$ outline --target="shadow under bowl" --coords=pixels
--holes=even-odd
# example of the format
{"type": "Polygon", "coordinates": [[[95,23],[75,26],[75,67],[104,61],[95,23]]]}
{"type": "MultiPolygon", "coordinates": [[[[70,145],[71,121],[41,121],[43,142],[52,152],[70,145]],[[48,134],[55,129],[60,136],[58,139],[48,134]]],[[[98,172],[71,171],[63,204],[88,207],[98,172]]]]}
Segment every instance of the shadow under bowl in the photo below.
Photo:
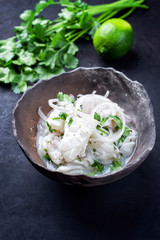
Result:
{"type": "Polygon", "coordinates": [[[155,124],[152,105],[145,89],[140,83],[130,80],[122,73],[117,71],[112,68],[86,68],[80,67],[70,72],[64,73],[48,80],[40,81],[26,91],[17,103],[13,113],[13,132],[21,148],[33,166],[41,173],[53,180],[69,185],[92,186],[96,186],[106,184],[117,180],[127,175],[137,168],[145,159],[152,149],[155,143],[155,139],[156,135],[155,130],[155,124]],[[104,95],[108,90],[110,93],[109,98],[113,101],[118,103],[125,111],[125,113],[131,117],[135,128],[138,134],[138,136],[136,148],[129,162],[124,167],[117,171],[97,177],[84,175],[68,175],[47,169],[38,154],[36,146],[37,124],[39,120],[38,109],[41,105],[42,110],[46,115],[51,109],[48,104],[48,99],[55,98],[58,92],[61,92],[74,95],[91,93],[96,90],[97,94],[104,95]]]}

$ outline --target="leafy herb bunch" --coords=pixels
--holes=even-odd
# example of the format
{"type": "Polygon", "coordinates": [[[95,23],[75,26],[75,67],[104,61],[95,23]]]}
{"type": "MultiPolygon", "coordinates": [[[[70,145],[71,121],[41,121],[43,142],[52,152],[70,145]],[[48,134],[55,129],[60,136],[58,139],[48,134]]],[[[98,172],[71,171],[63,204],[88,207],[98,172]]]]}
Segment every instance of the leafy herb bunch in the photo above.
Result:
{"type": "Polygon", "coordinates": [[[78,60],[75,56],[79,48],[73,43],[82,36],[88,40],[93,37],[95,32],[101,23],[112,17],[123,10],[126,10],[125,14],[121,14],[120,18],[124,18],[133,12],[138,7],[143,8],[147,8],[147,6],[142,4],[145,0],[120,0],[114,3],[92,6],[85,3],[79,0],[72,2],[69,0],[61,0],[57,1],[51,0],[41,0],[35,7],[35,11],[31,10],[27,10],[19,16],[22,20],[21,25],[14,28],[16,34],[14,37],[0,41],[0,82],[11,84],[12,90],[16,93],[24,92],[29,87],[28,83],[32,83],[40,79],[48,79],[60,73],[64,72],[64,68],[75,69],[78,64],[78,60]],[[58,16],[58,18],[52,21],[39,15],[45,8],[51,5],[56,5],[57,3],[63,7],[58,16]]]}

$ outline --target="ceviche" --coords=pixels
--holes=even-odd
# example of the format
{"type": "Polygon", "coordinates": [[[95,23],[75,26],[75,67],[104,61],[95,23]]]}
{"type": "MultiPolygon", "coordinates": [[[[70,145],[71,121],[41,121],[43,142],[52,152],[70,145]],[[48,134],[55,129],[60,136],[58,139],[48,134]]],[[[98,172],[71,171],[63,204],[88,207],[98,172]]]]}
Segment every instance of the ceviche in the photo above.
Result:
{"type": "Polygon", "coordinates": [[[124,111],[117,103],[113,102],[108,98],[109,92],[107,92],[104,96],[98,95],[95,90],[93,93],[84,95],[80,94],[76,98],[72,95],[68,95],[61,92],[58,93],[56,98],[48,100],[48,104],[52,109],[46,117],[42,111],[40,106],[38,111],[40,118],[37,128],[37,147],[38,153],[48,169],[54,170],[68,174],[75,175],[84,174],[92,176],[98,176],[102,174],[106,174],[124,167],[129,160],[134,151],[136,143],[137,135],[136,131],[130,127],[132,119],[124,113],[124,111]]]}

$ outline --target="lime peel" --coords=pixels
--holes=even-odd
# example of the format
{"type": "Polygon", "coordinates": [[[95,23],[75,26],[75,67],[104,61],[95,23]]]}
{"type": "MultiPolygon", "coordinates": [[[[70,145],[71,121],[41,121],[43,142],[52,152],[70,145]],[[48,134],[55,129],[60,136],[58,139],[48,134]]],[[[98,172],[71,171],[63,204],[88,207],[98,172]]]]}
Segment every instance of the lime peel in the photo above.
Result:
{"type": "Polygon", "coordinates": [[[98,54],[99,54],[103,57],[109,60],[116,59],[117,59],[127,54],[131,47],[133,42],[133,30],[131,25],[125,20],[118,18],[112,18],[103,23],[97,30],[93,38],[93,43],[94,47],[98,54]]]}

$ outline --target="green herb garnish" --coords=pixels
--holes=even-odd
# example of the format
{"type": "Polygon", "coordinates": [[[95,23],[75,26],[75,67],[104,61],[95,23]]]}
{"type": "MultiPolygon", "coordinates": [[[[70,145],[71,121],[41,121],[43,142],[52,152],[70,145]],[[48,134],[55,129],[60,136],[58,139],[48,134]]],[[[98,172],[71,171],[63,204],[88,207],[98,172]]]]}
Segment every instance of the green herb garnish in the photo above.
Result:
{"type": "Polygon", "coordinates": [[[66,120],[66,119],[68,116],[68,114],[64,112],[61,112],[59,115],[59,117],[52,118],[52,120],[57,120],[61,119],[62,120],[66,120]]]}
{"type": "Polygon", "coordinates": [[[114,159],[111,166],[110,167],[112,171],[118,170],[118,169],[122,167],[121,162],[120,163],[119,159],[115,158],[114,159]]]}
{"type": "Polygon", "coordinates": [[[68,126],[70,127],[73,121],[72,117],[69,118],[68,126]]]}
{"type": "Polygon", "coordinates": [[[124,155],[121,153],[120,154],[120,155],[123,159],[124,155]]]}
{"type": "Polygon", "coordinates": [[[127,135],[128,137],[130,133],[130,129],[127,127],[126,126],[123,134],[118,140],[118,145],[120,142],[124,142],[124,141],[127,137],[127,135]]]}
{"type": "Polygon", "coordinates": [[[102,120],[101,119],[100,115],[95,112],[94,115],[94,119],[98,121],[102,120]]]}
{"type": "Polygon", "coordinates": [[[121,119],[120,121],[120,119],[117,115],[113,116],[114,115],[110,115],[107,117],[102,118],[101,123],[100,121],[100,125],[104,125],[106,121],[110,118],[114,120],[114,121],[121,130],[123,126],[121,119]]]}
{"type": "Polygon", "coordinates": [[[102,119],[100,123],[100,125],[104,125],[106,121],[107,121],[109,117],[106,117],[102,118],[102,119]]]}
{"type": "Polygon", "coordinates": [[[43,159],[47,160],[48,161],[53,163],[53,162],[47,152],[46,153],[43,157],[43,159]]]}
{"type": "Polygon", "coordinates": [[[116,143],[114,141],[113,144],[114,150],[118,149],[117,148],[116,143]]]}
{"type": "Polygon", "coordinates": [[[104,169],[104,165],[100,162],[96,160],[95,159],[93,164],[91,164],[92,167],[96,169],[97,170],[87,175],[93,176],[99,172],[101,172],[102,173],[104,169]]]}
{"type": "Polygon", "coordinates": [[[80,163],[82,160],[80,157],[76,159],[79,161],[80,163]]]}
{"type": "Polygon", "coordinates": [[[102,133],[99,134],[103,135],[104,134],[108,135],[109,133],[104,130],[106,129],[101,129],[103,128],[99,125],[97,125],[96,128],[98,130],[102,133]]]}
{"type": "Polygon", "coordinates": [[[66,94],[64,94],[61,92],[60,91],[57,95],[58,100],[61,101],[67,101],[73,103],[74,101],[72,97],[66,94]]]}
{"type": "Polygon", "coordinates": [[[119,117],[115,115],[116,116],[110,115],[109,114],[109,118],[113,119],[114,121],[121,130],[123,126],[123,124],[119,117]]]}
{"type": "Polygon", "coordinates": [[[48,122],[48,120],[46,123],[48,127],[50,132],[53,133],[54,129],[52,129],[52,128],[48,122]]]}
{"type": "Polygon", "coordinates": [[[109,131],[108,127],[105,126],[101,128],[105,129],[103,130],[109,131]]]}

